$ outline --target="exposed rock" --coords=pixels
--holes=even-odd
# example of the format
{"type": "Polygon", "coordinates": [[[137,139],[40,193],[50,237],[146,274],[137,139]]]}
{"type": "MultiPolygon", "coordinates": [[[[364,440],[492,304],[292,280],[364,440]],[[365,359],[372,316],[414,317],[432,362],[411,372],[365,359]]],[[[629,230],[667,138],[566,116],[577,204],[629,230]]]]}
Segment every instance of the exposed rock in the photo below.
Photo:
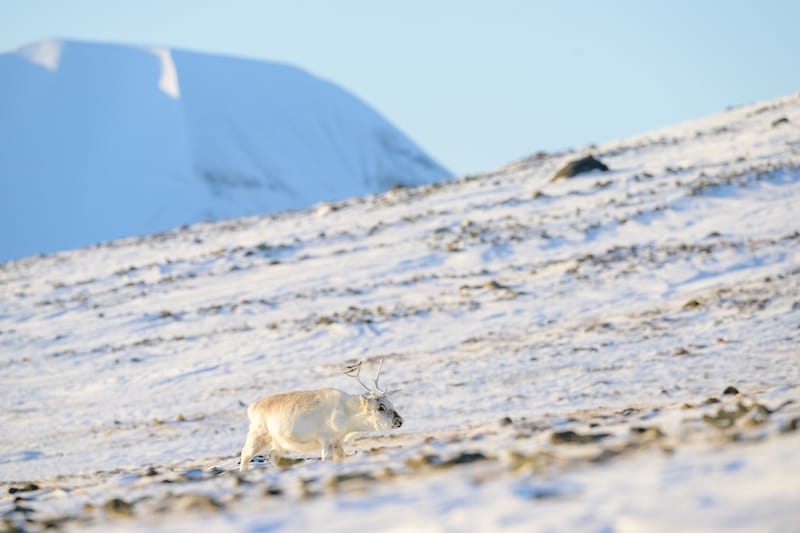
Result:
{"type": "Polygon", "coordinates": [[[133,504],[130,503],[120,498],[114,498],[109,500],[103,505],[103,509],[110,515],[121,517],[129,517],[133,515],[133,504]]]}
{"type": "Polygon", "coordinates": [[[9,519],[5,518],[0,524],[3,527],[0,530],[6,533],[25,533],[26,530],[20,525],[17,524],[13,521],[9,519]]]}
{"type": "Polygon", "coordinates": [[[263,493],[265,497],[266,496],[271,497],[282,496],[284,493],[283,489],[277,486],[270,486],[266,488],[265,488],[263,493]]]}
{"type": "Polygon", "coordinates": [[[694,299],[692,299],[688,301],[683,305],[683,309],[688,310],[696,309],[697,308],[701,306],[701,304],[698,300],[694,299]]]}
{"type": "Polygon", "coordinates": [[[765,423],[769,418],[770,410],[764,406],[756,403],[742,416],[741,423],[746,426],[757,426],[765,423]]]}
{"type": "Polygon", "coordinates": [[[704,415],[703,420],[710,425],[722,429],[726,429],[731,427],[735,424],[747,426],[757,426],[765,423],[768,419],[772,411],[763,405],[756,402],[749,404],[740,401],[735,406],[726,408],[724,407],[720,408],[715,415],[704,415]]]}
{"type": "Polygon", "coordinates": [[[186,494],[176,495],[171,498],[174,502],[175,508],[182,511],[217,512],[224,507],[212,497],[206,494],[188,493],[186,494]]]}
{"type": "Polygon", "coordinates": [[[481,452],[463,452],[455,456],[442,463],[441,462],[441,466],[450,466],[457,465],[466,464],[479,461],[487,460],[489,458],[481,452]]]}
{"type": "Polygon", "coordinates": [[[787,124],[791,121],[786,117],[780,117],[772,122],[772,124],[771,124],[773,128],[780,126],[784,124],[787,124]]]}
{"type": "Polygon", "coordinates": [[[29,482],[19,487],[12,487],[8,489],[9,494],[14,494],[20,492],[26,492],[39,490],[40,487],[34,483],[29,482]]]}
{"type": "Polygon", "coordinates": [[[444,461],[438,454],[427,454],[421,457],[410,458],[406,461],[406,465],[414,469],[419,469],[425,467],[444,468],[481,461],[492,459],[481,452],[462,452],[444,461]]]}
{"type": "Polygon", "coordinates": [[[608,437],[612,435],[609,433],[579,434],[571,430],[565,430],[567,431],[554,432],[551,436],[551,442],[555,444],[562,444],[566,443],[575,444],[586,444],[596,442],[608,437]]]}
{"type": "Polygon", "coordinates": [[[14,507],[3,516],[11,516],[15,514],[19,514],[25,516],[34,513],[34,509],[30,507],[26,507],[19,502],[15,502],[14,507]]]}
{"type": "Polygon", "coordinates": [[[279,456],[272,459],[274,465],[281,468],[287,468],[295,465],[305,461],[305,459],[279,456]]]}
{"type": "Polygon", "coordinates": [[[522,470],[527,471],[543,473],[557,460],[554,454],[544,451],[539,451],[529,454],[514,450],[510,452],[508,459],[510,467],[512,471],[518,471],[522,470]]]}
{"type": "Polygon", "coordinates": [[[376,481],[377,477],[369,472],[352,472],[350,473],[341,473],[334,476],[328,480],[327,485],[328,489],[337,489],[341,486],[347,484],[357,486],[376,481]]]}
{"type": "Polygon", "coordinates": [[[647,441],[660,439],[666,436],[665,434],[659,427],[653,426],[651,427],[631,427],[630,430],[633,435],[635,435],[641,439],[647,441]]]}
{"type": "Polygon", "coordinates": [[[609,171],[609,167],[599,160],[590,155],[585,157],[575,160],[569,162],[558,171],[550,181],[555,181],[562,178],[569,178],[596,170],[604,172],[609,171]]]}

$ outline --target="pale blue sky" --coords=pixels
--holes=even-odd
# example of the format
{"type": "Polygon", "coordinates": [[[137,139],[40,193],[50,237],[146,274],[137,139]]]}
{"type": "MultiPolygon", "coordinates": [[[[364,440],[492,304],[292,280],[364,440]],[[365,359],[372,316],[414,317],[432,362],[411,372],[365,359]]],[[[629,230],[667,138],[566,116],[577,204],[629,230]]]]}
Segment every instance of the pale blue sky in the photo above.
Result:
{"type": "Polygon", "coordinates": [[[457,175],[491,169],[539,150],[566,148],[610,140],[714,112],[731,105],[772,98],[800,91],[800,1],[550,1],[417,1],[392,2],[345,0],[329,1],[77,0],[65,1],[7,0],[0,2],[0,52],[43,38],[58,37],[98,41],[160,45],[291,63],[340,84],[375,107],[457,175]]]}

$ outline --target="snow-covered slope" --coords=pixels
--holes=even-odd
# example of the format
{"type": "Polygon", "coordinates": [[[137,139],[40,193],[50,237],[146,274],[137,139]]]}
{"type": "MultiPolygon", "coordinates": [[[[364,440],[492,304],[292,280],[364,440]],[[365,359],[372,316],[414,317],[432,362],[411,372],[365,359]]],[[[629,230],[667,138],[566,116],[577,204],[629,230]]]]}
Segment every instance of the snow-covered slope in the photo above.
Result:
{"type": "Polygon", "coordinates": [[[221,531],[490,530],[542,531],[790,531],[800,523],[800,223],[800,98],[795,95],[593,148],[592,153],[611,170],[551,181],[560,166],[584,153],[536,155],[490,174],[330,203],[298,211],[193,227],[0,265],[0,492],[18,496],[0,501],[0,513],[13,524],[36,528],[59,524],[75,530],[221,531]],[[347,360],[362,359],[371,368],[384,356],[383,386],[402,389],[392,400],[406,422],[400,431],[358,439],[348,447],[353,456],[340,464],[306,461],[285,469],[262,463],[240,478],[235,463],[247,429],[244,405],[265,394],[296,388],[331,386],[355,392],[361,387],[338,371],[347,360]]]}
{"type": "Polygon", "coordinates": [[[335,85],[286,65],[193,53],[177,50],[48,40],[0,56],[0,182],[2,186],[0,260],[65,249],[121,237],[147,234],[189,223],[306,207],[316,202],[384,191],[396,184],[415,185],[444,180],[449,174],[406,136],[363,102],[335,85]]]}

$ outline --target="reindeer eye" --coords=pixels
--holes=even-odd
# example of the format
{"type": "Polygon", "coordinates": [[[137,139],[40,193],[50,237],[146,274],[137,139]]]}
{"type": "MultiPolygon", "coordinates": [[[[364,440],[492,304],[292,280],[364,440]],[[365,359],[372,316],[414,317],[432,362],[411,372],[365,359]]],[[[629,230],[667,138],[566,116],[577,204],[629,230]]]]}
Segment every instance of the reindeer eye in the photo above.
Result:
{"type": "Polygon", "coordinates": [[[384,412],[386,409],[387,408],[383,405],[379,405],[378,411],[379,410],[380,412],[384,412]]]}

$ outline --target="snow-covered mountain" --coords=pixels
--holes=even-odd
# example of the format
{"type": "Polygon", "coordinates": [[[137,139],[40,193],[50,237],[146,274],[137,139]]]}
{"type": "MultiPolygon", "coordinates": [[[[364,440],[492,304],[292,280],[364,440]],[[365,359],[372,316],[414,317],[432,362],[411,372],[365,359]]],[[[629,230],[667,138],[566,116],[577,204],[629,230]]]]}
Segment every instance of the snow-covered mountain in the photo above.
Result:
{"type": "Polygon", "coordinates": [[[0,513],[8,530],[133,531],[795,531],[800,520],[800,163],[800,97],[794,95],[571,153],[539,154],[483,175],[323,204],[293,212],[194,225],[164,233],[0,264],[0,495],[0,513]],[[328,386],[359,393],[362,387],[339,371],[345,363],[361,358],[370,372],[385,358],[381,385],[400,390],[391,400],[406,422],[399,430],[356,438],[342,463],[307,460],[285,469],[264,461],[242,476],[235,465],[248,428],[244,406],[267,393],[328,386]]]}
{"type": "Polygon", "coordinates": [[[75,247],[109,239],[151,233],[193,222],[260,214],[304,207],[317,202],[388,190],[392,185],[418,185],[447,179],[449,173],[377,112],[338,86],[288,65],[207,55],[171,49],[46,40],[0,56],[0,224],[3,228],[0,244],[0,260],[75,247]]]}

